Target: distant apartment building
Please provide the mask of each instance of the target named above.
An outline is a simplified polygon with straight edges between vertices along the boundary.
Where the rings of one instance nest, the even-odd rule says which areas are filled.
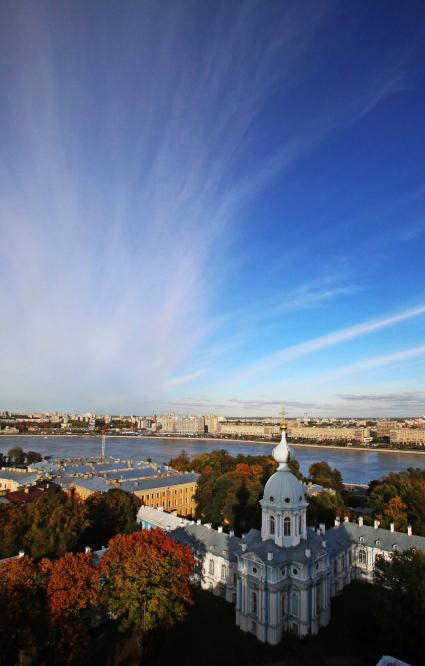
[[[399,428],[390,431],[389,435],[391,444],[400,445],[408,445],[425,446],[425,428]]]
[[[369,428],[361,427],[355,427],[311,426],[296,426],[288,424],[288,435],[293,439],[304,439],[320,441],[352,441],[362,443],[369,441],[370,437],[370,432]]]
[[[217,415],[210,413],[204,415],[204,420],[205,428],[206,432],[215,434],[219,432],[219,419]]]
[[[391,419],[383,419],[377,421],[377,437],[379,438],[386,437],[390,437],[390,432],[394,430],[402,427],[402,425],[396,421]]]
[[[259,424],[222,422],[220,425],[220,433],[224,435],[233,436],[244,437],[248,436],[253,437],[260,437],[267,438],[278,437],[280,433],[280,426],[273,424]]]
[[[161,432],[169,434],[183,434],[187,435],[192,434],[203,434],[205,431],[204,417],[192,416],[181,416],[171,413],[167,413],[157,417],[157,422],[161,427]]]

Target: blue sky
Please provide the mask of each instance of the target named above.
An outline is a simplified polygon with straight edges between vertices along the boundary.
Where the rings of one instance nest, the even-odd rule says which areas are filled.
[[[17,2],[5,0],[0,7],[0,283],[1,407],[5,409],[76,410],[123,413],[177,412],[274,415],[285,402],[290,415],[383,415],[425,413],[425,10],[422,2],[247,2],[229,1]]]

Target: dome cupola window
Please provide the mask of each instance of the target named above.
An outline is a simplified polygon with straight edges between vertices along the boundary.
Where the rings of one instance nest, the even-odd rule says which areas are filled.
[[[291,521],[289,517],[285,517],[284,520],[284,536],[290,536],[291,534]]]

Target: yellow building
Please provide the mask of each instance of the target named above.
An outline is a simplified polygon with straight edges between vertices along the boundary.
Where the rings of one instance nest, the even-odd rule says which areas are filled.
[[[370,432],[368,428],[362,427],[314,426],[298,426],[288,425],[288,436],[294,439],[304,439],[320,441],[354,441],[362,443],[369,440],[370,436]]]
[[[120,485],[122,489],[132,493],[141,500],[143,505],[156,508],[161,507],[167,512],[175,511],[182,516],[193,516],[196,509],[195,496],[199,474],[192,472],[173,476],[158,477],[151,479],[144,479],[132,482],[125,482]]]
[[[7,469],[0,469],[0,492],[3,493],[18,490],[26,486],[33,485],[39,477],[38,472],[27,472],[26,470],[18,471]]]
[[[263,437],[267,438],[278,437],[280,433],[280,426],[273,424],[261,424],[239,423],[232,423],[222,422],[220,425],[220,433],[224,435],[248,437]]]
[[[213,434],[218,433],[220,430],[219,424],[218,417],[217,415],[210,413],[204,415],[204,420],[206,431]]]
[[[390,444],[396,444],[401,445],[412,444],[418,446],[425,446],[425,428],[398,428],[390,431]]]

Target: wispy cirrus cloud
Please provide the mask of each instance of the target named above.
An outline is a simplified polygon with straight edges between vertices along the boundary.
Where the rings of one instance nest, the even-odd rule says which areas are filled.
[[[394,71],[357,82],[356,91],[337,90],[319,109],[308,109],[299,121],[286,122],[285,99],[297,80],[299,68],[307,68],[311,46],[331,10],[313,3],[287,4],[272,22],[267,12],[260,16],[257,3],[215,3],[212,10],[195,3],[137,3],[108,23],[108,14],[44,4],[15,4],[4,6],[0,44],[3,68],[2,154],[0,192],[0,222],[3,241],[0,245],[0,298],[7,317],[0,328],[0,342],[3,352],[1,401],[17,405],[36,395],[34,407],[72,409],[109,404],[114,399],[137,406],[202,376],[217,357],[216,351],[201,353],[210,332],[211,309],[224,285],[232,241],[240,232],[242,213],[254,197],[333,132],[363,117],[388,96],[400,91],[402,76]],[[278,362],[351,338],[341,333],[279,353]],[[280,131],[268,132],[264,114],[273,107],[277,89],[282,97]],[[337,288],[297,294],[309,306],[341,295]],[[269,367],[271,356],[258,366]],[[267,150],[261,152],[265,134]]]
[[[302,357],[355,339],[425,314],[425,305],[421,305],[393,315],[367,321],[326,334],[285,348],[245,368],[244,376],[262,373],[271,368],[275,368]],[[366,368],[368,362],[371,368],[374,362],[379,365],[379,358],[388,359],[400,357],[405,353],[405,358],[421,354],[422,346],[414,349],[388,355],[372,360],[359,362],[359,369],[364,362]],[[357,367],[355,363],[351,366],[344,367]]]

